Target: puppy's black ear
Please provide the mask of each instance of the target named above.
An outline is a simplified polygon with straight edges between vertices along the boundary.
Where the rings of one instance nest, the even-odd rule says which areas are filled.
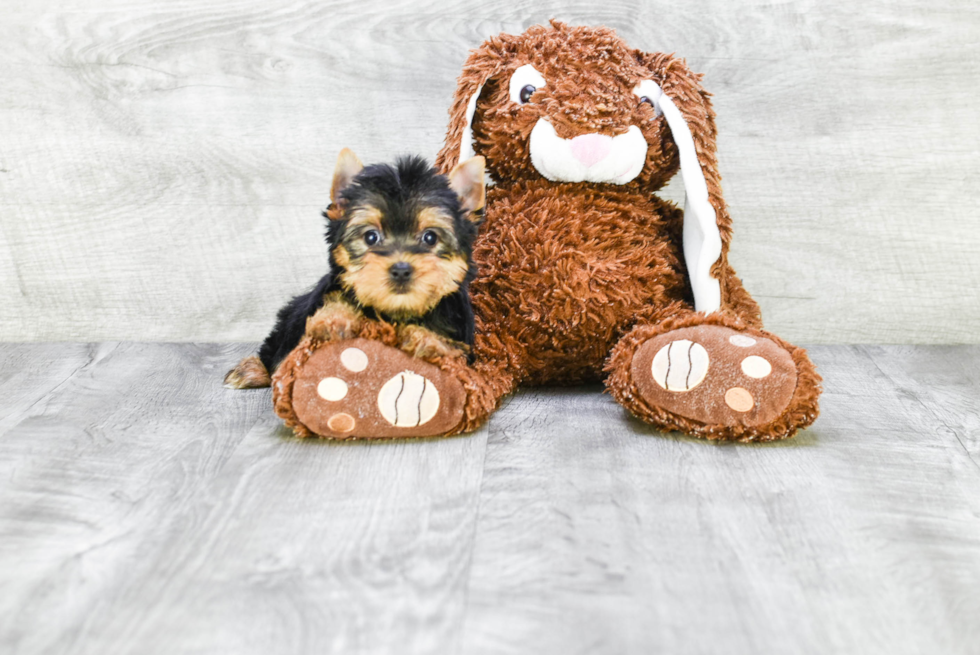
[[[339,154],[334,174],[331,190],[331,202],[337,204],[341,192],[350,185],[354,177],[364,168],[362,163],[350,149],[344,148]]]
[[[450,186],[456,193],[460,200],[462,208],[467,212],[467,216],[472,220],[479,220],[480,216],[478,212],[484,208],[486,195],[485,188],[485,159],[481,156],[476,156],[457,165],[449,175]]]

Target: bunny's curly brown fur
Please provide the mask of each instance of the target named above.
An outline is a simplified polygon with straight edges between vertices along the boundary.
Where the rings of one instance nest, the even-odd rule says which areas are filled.
[[[487,41],[469,56],[458,83],[445,145],[436,162],[443,171],[453,168],[471,128],[473,150],[486,158],[488,173],[497,183],[487,196],[486,218],[473,255],[480,271],[471,289],[476,316],[475,370],[485,382],[480,405],[490,396],[498,401],[519,384],[568,384],[605,379],[612,395],[637,416],[665,429],[678,429],[705,437],[751,441],[785,438],[816,419],[820,379],[804,351],[762,331],[760,310],[728,263],[731,221],[722,193],[717,165],[715,115],[699,77],[672,55],[645,53],[628,47],[610,28],[572,27],[554,20],[550,26],[535,26],[518,36],[502,34]],[[776,343],[790,352],[796,364],[796,386],[790,402],[774,421],[752,426],[738,416],[720,424],[699,420],[696,409],[681,415],[645,400],[628,371],[635,352],[647,340],[675,326],[726,326]],[[649,104],[639,102],[633,91],[642,80],[653,80],[673,101],[690,128],[722,242],[721,255],[710,271],[721,287],[721,309],[708,316],[695,312],[682,246],[683,211],[653,195],[679,170],[679,152],[666,119]],[[549,181],[538,171],[530,151],[531,134],[540,119],[548,121],[562,140],[593,133],[614,137],[637,125],[647,143],[646,160],[640,173],[627,184]],[[516,69],[529,64],[548,82],[525,105],[514,101],[507,83]],[[486,417],[479,410],[461,429],[471,428]]]

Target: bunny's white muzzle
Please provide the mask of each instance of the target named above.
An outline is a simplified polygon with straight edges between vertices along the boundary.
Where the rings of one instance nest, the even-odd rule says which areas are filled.
[[[627,132],[613,137],[591,133],[568,139],[560,138],[549,121],[541,117],[537,122],[530,135],[529,144],[531,162],[537,171],[548,180],[556,182],[592,182],[596,183],[627,184],[638,176],[644,166],[648,145],[638,126],[630,126]]]

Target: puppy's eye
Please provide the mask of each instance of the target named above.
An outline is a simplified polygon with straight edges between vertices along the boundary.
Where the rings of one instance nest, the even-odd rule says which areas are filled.
[[[434,246],[438,243],[439,239],[438,234],[433,230],[427,230],[423,232],[421,239],[424,244],[428,246]]]
[[[523,105],[528,103],[534,93],[546,85],[545,79],[541,75],[532,65],[526,64],[516,69],[513,74],[509,82],[509,94],[510,100],[517,104]]]
[[[655,106],[653,101],[647,96],[642,96],[639,100],[640,104],[648,104],[649,106],[654,107]]]
[[[380,241],[381,237],[380,233],[376,230],[370,230],[364,234],[363,238],[366,245],[370,246],[374,246]]]

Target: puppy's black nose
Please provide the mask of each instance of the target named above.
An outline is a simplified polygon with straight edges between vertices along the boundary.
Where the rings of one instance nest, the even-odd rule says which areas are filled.
[[[400,261],[392,265],[389,269],[389,274],[390,278],[394,283],[402,285],[410,281],[413,273],[413,267],[408,262]]]

